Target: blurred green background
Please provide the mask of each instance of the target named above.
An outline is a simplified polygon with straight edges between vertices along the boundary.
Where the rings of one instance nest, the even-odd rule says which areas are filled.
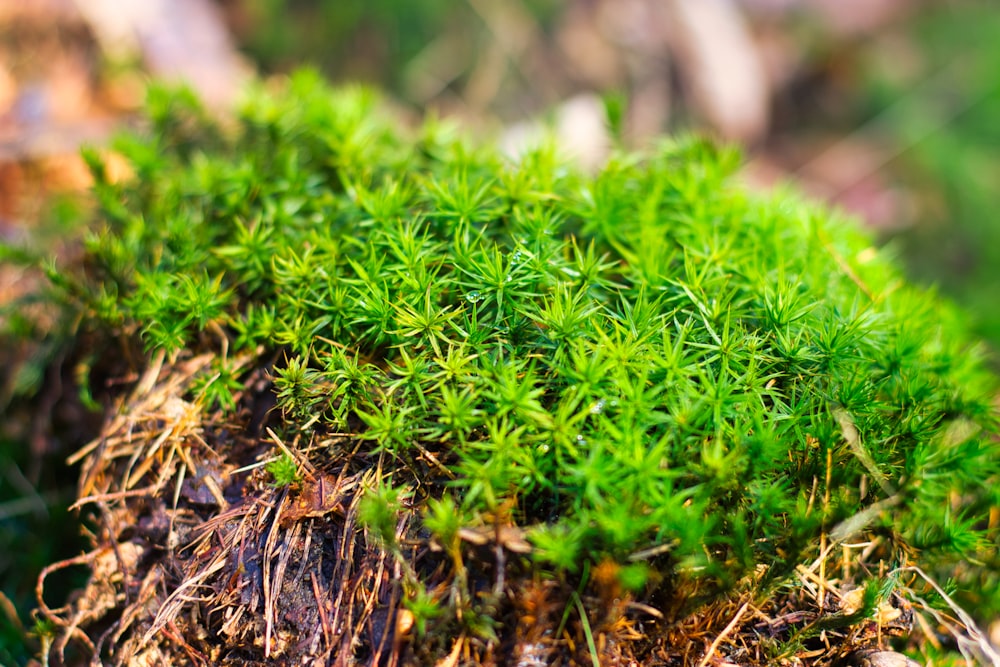
[[[1000,182],[1000,14],[993,3],[972,3],[959,9],[946,5],[913,17],[906,33],[921,61],[920,73],[903,76],[893,72],[887,56],[875,51],[861,90],[866,112],[886,114],[888,139],[899,146],[900,154],[888,166],[889,172],[913,198],[908,224],[890,235],[902,254],[914,279],[935,284],[967,308],[979,333],[996,346],[1000,343]]]

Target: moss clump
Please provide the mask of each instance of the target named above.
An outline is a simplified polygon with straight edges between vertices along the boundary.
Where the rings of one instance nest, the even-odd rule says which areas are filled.
[[[872,544],[855,585],[867,582],[870,563],[894,567],[938,553],[967,556],[978,547],[998,461],[987,377],[954,314],[931,295],[902,285],[894,265],[848,222],[784,193],[763,199],[728,183],[739,155],[699,140],[667,141],[643,155],[618,155],[595,177],[583,176],[543,147],[515,162],[461,140],[432,120],[410,136],[381,115],[375,97],[360,89],[329,91],[311,73],[293,76],[281,95],[254,95],[232,129],[215,130],[187,96],[154,95],[150,131],[116,146],[133,165],[135,179],[111,184],[92,155],[101,223],[86,243],[85,270],[63,280],[80,305],[90,340],[105,340],[98,355],[156,360],[178,376],[176,403],[157,403],[161,420],[145,431],[152,442],[164,432],[165,415],[193,414],[222,497],[200,494],[183,485],[206,474],[193,453],[164,458],[162,446],[90,452],[84,492],[125,507],[133,487],[188,503],[196,521],[220,531],[236,509],[266,497],[274,513],[218,567],[165,564],[164,609],[126,632],[207,654],[235,630],[205,608],[199,622],[180,610],[199,604],[174,591],[205,587],[264,619],[240,633],[244,657],[293,651],[281,633],[304,632],[275,598],[274,574],[306,567],[326,529],[337,534],[356,565],[366,561],[379,578],[398,573],[378,624],[372,601],[364,618],[395,639],[329,647],[335,609],[309,617],[326,631],[312,655],[353,650],[360,660],[397,653],[430,662],[460,644],[479,659],[677,655],[678,663],[702,658],[672,633],[681,619],[700,618],[718,633],[739,599],[759,605],[786,594],[795,567],[841,555],[844,540]],[[754,661],[794,654],[810,634],[799,625],[796,632],[773,629]],[[269,550],[279,529],[299,536],[292,562]],[[857,623],[890,594],[885,590],[852,612]],[[275,477],[246,470],[277,458]],[[312,576],[324,586],[337,574],[319,567]],[[831,610],[821,584],[815,615]],[[146,390],[164,377],[155,364]],[[175,537],[192,545],[205,533]]]

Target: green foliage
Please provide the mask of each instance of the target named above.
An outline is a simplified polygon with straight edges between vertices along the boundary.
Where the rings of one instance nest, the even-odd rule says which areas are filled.
[[[392,552],[397,550],[396,524],[401,508],[401,500],[405,490],[390,485],[381,483],[366,492],[358,506],[358,518],[362,525],[368,530],[370,535],[380,544]]]
[[[635,591],[652,581],[698,580],[710,594],[765,565],[776,578],[816,551],[820,533],[862,517],[858,529],[894,532],[894,543],[967,555],[983,538],[982,522],[998,463],[989,395],[994,386],[948,305],[900,283],[898,271],[849,223],[783,192],[766,199],[749,195],[728,182],[739,155],[697,139],[666,141],[644,155],[616,155],[596,177],[584,177],[544,147],[516,162],[454,138],[449,129],[432,120],[410,138],[382,116],[375,96],[362,89],[329,90],[310,72],[294,75],[281,95],[256,94],[243,109],[235,131],[212,134],[186,97],[158,120],[154,136],[118,144],[142,179],[97,185],[103,226],[88,242],[87,273],[70,279],[88,324],[141,339],[147,348],[179,355],[219,347],[215,327],[227,333],[230,353],[262,349],[275,359],[274,388],[287,431],[350,431],[358,447],[399,464],[392,483],[369,491],[357,511],[369,534],[388,549],[397,550],[397,513],[426,501],[425,524],[455,559],[458,523],[503,514],[529,530],[535,563],[567,574],[609,558],[622,564],[621,585]],[[436,602],[416,596],[406,603],[426,618]],[[231,411],[225,392],[209,394],[214,406]],[[861,513],[880,500],[882,512]]]
[[[441,615],[442,611],[440,604],[429,594],[423,586],[418,586],[412,593],[403,599],[403,605],[413,614],[414,620],[414,626],[418,637],[424,636],[427,630],[427,623],[437,617]]]
[[[462,518],[454,501],[449,495],[439,499],[429,499],[424,517],[424,524],[435,536],[450,553],[457,555],[459,542],[459,531],[462,526]]]
[[[295,460],[288,453],[284,453],[267,463],[265,469],[272,475],[274,486],[281,487],[285,487],[299,483],[301,480]]]
[[[232,412],[236,407],[235,393],[239,391],[242,386],[239,380],[238,373],[228,361],[218,357],[213,362],[208,372],[198,377],[193,384],[192,389],[198,399],[210,409],[220,409],[228,413]]]

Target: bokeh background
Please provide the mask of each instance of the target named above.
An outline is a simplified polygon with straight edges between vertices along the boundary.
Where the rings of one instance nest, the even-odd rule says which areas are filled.
[[[615,148],[643,148],[665,133],[698,131],[745,146],[746,164],[742,177],[750,188],[769,188],[786,183],[852,212],[899,256],[913,279],[936,287],[966,308],[971,327],[995,349],[1000,348],[1000,8],[994,0],[22,0],[0,0],[0,242],[30,251],[71,255],[86,202],[87,174],[77,153],[81,144],[104,145],[117,129],[135,124],[149,79],[186,81],[220,114],[250,79],[278,77],[306,63],[335,81],[362,81],[383,90],[402,118],[416,119],[427,112],[454,119],[471,135],[502,142],[512,152],[545,131],[555,132],[566,152],[592,170]],[[0,664],[24,664],[36,649],[27,638],[36,576],[44,564],[79,553],[77,520],[65,508],[74,496],[74,472],[62,463],[70,451],[91,436],[95,420],[53,388],[72,383],[72,368],[48,372],[19,362],[56,347],[26,297],[39,285],[40,277],[18,265],[0,253],[0,328],[34,337],[34,350],[0,349],[0,506]],[[976,603],[981,619],[996,618],[1000,596],[987,590]],[[52,603],[73,584],[71,573],[54,587]]]

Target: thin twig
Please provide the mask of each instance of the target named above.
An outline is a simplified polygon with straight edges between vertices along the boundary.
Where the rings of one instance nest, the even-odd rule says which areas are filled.
[[[710,646],[698,667],[706,667],[709,663],[712,657],[718,649],[722,642],[735,628],[743,615],[749,607],[749,601],[743,604],[729,623],[715,639]]]
[[[992,646],[973,618],[946,593],[943,588],[920,568],[915,565],[896,569],[892,574],[907,572],[915,573],[934,589],[934,590],[955,613],[963,625],[971,643],[977,647],[984,658],[988,659],[990,664],[994,667],[1000,667],[1000,654]],[[963,642],[961,637],[955,636],[961,648]]]

